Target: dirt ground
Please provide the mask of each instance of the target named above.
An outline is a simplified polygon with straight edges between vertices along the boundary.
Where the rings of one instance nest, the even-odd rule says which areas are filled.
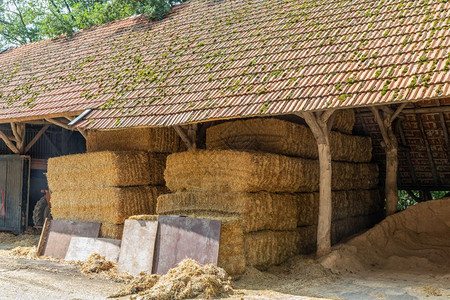
[[[244,276],[233,282],[235,293],[228,299],[311,299],[310,297],[333,299],[446,299],[450,298],[450,275],[396,273],[374,269],[353,274],[334,274],[309,257],[299,257],[294,258],[282,265],[274,267],[264,272],[249,268]],[[35,235],[26,235],[18,237],[0,233],[0,270],[2,287],[0,299],[105,299],[124,285],[99,275],[85,275],[80,273],[78,265],[45,260],[32,260],[10,257],[10,250],[18,246],[32,246],[37,244],[39,236]],[[128,296],[121,299],[129,299]]]

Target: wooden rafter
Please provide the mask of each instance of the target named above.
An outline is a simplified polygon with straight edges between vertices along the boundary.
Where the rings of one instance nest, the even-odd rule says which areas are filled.
[[[55,119],[44,119],[48,122],[55,125],[63,128],[69,130],[73,130],[70,126],[66,125],[68,124]]]
[[[15,144],[14,146],[14,144],[10,139],[4,132],[0,130],[0,137],[5,143],[12,152],[16,154],[20,154],[19,148],[18,150]]]
[[[433,158],[431,149],[428,140],[423,124],[423,122],[421,116],[422,115],[416,114],[416,118],[418,123],[421,134],[427,154],[432,174],[433,180],[435,185],[438,186],[440,185],[440,180],[437,171],[435,163]]]
[[[182,140],[186,145],[188,149],[188,150],[192,150],[196,148],[196,144],[195,142],[190,135],[192,135],[180,126],[174,126],[174,128],[175,130]]]
[[[334,120],[335,110],[331,109],[324,112],[302,112],[298,113],[306,122],[314,135],[318,147],[320,174],[319,199],[319,212],[317,230],[317,256],[322,256],[328,254],[331,248],[331,231],[332,209],[332,185],[331,187],[332,177],[331,152],[330,147],[329,136]]]
[[[405,153],[408,165],[409,172],[414,185],[417,186],[418,183],[417,178],[411,157],[410,149],[408,146],[406,138],[404,132],[402,124],[402,120],[397,121],[397,130],[400,136],[401,142],[403,146],[406,146],[405,149]]]

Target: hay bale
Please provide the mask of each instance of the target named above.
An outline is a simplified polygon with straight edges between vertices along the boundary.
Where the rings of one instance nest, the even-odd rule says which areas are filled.
[[[242,152],[227,150],[221,151],[191,151],[169,155],[165,175],[167,185],[171,191],[215,191],[256,192],[263,191],[278,192],[313,191],[318,189],[319,174],[318,165],[316,161],[297,158],[293,158],[275,154]]]
[[[210,191],[257,192],[261,191],[274,192],[286,192],[317,191],[319,187],[319,169],[317,161],[291,157],[275,154],[252,152],[243,152],[228,150],[220,150],[214,151],[205,150],[201,151],[192,151],[168,155],[165,177],[167,185],[171,191]],[[375,187],[378,183],[378,167],[374,164],[358,164],[338,162],[334,162],[332,166],[333,170],[332,186],[334,190],[361,189],[369,189]]]
[[[139,187],[108,188],[85,190],[70,190],[56,191],[52,193],[52,214],[55,219],[60,219],[86,221],[115,224],[122,224],[129,216],[141,214],[154,214],[156,206],[157,197],[167,191],[166,187],[146,186]]]
[[[207,191],[205,192],[179,192],[172,194],[161,195],[158,199],[156,213],[164,215],[216,214],[226,216],[235,216],[242,219],[244,232],[264,230],[293,230],[297,227],[298,205],[297,195],[288,193],[278,194],[263,192],[255,193],[233,192],[217,192]]]
[[[335,112],[334,123],[332,127],[332,130],[334,130],[342,132],[347,134],[351,134],[356,121],[355,113],[353,109],[340,109]]]
[[[152,178],[148,153],[144,152],[97,152],[93,153],[81,154],[58,157],[49,159],[47,176],[49,187],[52,191],[56,191],[80,189],[87,189],[105,187],[116,187],[146,185],[152,184],[151,179]]]
[[[377,164],[372,164],[364,163],[358,164],[338,162],[334,162],[332,165],[332,186],[333,190],[344,190],[359,189],[366,190],[375,188],[378,184],[379,180],[378,172],[379,172]]]
[[[280,264],[290,257],[298,253],[298,245],[300,237],[298,230],[294,231],[263,231],[245,234],[245,256],[247,265],[254,266],[261,269],[264,269],[272,265]]]
[[[123,230],[124,226],[123,224],[118,225],[116,224],[102,223],[100,230],[99,237],[102,238],[118,239],[122,239]]]
[[[337,191],[332,193],[332,221],[343,219],[354,216],[374,214],[375,213],[379,213],[382,209],[383,202],[377,189],[372,190],[359,190]],[[299,204],[298,226],[316,225],[318,220],[319,202],[319,193],[298,193],[297,197]]]
[[[311,131],[307,126],[277,119],[271,118],[253,118],[248,120],[231,121],[213,126],[207,129],[206,138],[206,145],[208,150],[227,150],[250,151],[258,151],[265,152],[316,159],[318,158],[318,151],[315,139]],[[370,162],[372,155],[372,143],[369,137],[352,136],[333,131],[330,134],[330,146],[332,159],[336,161],[359,162]]]
[[[317,245],[316,247],[317,236],[316,238],[317,233],[317,229],[316,225],[312,225],[310,226],[306,226],[300,227],[298,228],[299,234],[299,240],[298,249],[300,254],[310,254],[316,251]]]
[[[108,151],[143,151],[165,153],[171,153],[185,150],[184,145],[173,128],[129,128],[127,129],[100,131],[92,130],[88,132],[88,136],[86,142],[87,152]]]
[[[151,152],[147,155],[149,155],[149,164],[150,184],[153,185],[158,185],[165,186],[164,172],[166,168],[166,163],[168,154],[154,153]]]

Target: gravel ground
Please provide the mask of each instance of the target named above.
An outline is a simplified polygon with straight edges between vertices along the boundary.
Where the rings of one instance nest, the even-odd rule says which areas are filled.
[[[450,299],[450,274],[414,273],[413,272],[403,273],[374,269],[354,274],[334,274],[310,258],[298,256],[292,259],[283,265],[271,268],[264,272],[249,267],[246,274],[234,282],[236,292],[229,299],[309,299],[313,297],[331,299],[427,299]],[[24,240],[4,236],[0,241],[0,272],[1,280],[0,299],[106,299],[123,285],[98,275],[87,275],[81,274],[77,265],[45,260],[16,259],[8,257],[9,250],[16,246],[31,246],[38,240],[27,235]]]

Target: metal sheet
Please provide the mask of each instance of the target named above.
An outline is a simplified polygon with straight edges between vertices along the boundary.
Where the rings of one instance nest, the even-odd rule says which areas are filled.
[[[72,237],[64,260],[71,261],[86,261],[92,254],[97,253],[105,257],[109,261],[116,262],[117,264],[119,258],[121,241],[116,239],[95,238],[79,237]]]
[[[135,276],[142,272],[152,273],[155,244],[158,228],[158,221],[144,220],[126,220],[123,233],[121,250],[119,260],[118,269],[120,273],[127,272]]]
[[[217,220],[200,219],[172,216],[159,216],[158,234],[156,243],[153,273],[160,274],[166,274],[168,270],[174,267],[185,258],[192,258],[202,264],[212,263],[217,264],[218,258],[221,227],[221,222]]]
[[[95,238],[99,236],[99,233],[101,224],[93,222],[83,222],[63,220],[51,220],[48,229],[48,235],[44,242],[42,255],[57,258],[64,259],[66,255],[72,237],[90,237]]]

